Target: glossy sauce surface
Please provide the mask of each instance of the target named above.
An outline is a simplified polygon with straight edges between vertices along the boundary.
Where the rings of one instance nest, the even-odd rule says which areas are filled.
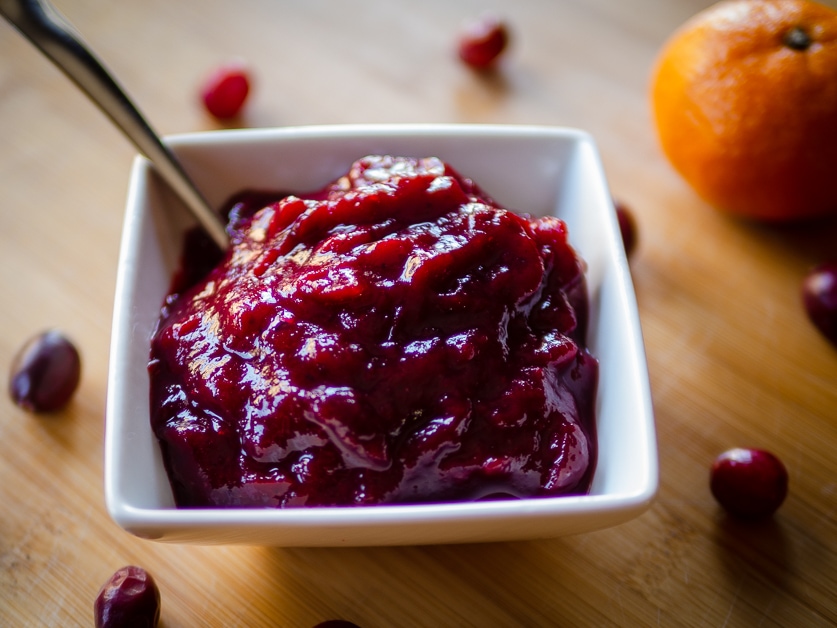
[[[233,247],[219,262],[189,248],[152,342],[150,363],[152,419],[178,506],[320,506],[427,502],[586,493],[595,464],[594,402],[598,365],[583,346],[588,306],[582,263],[568,244],[565,223],[553,217],[530,219],[499,207],[474,184],[437,159],[367,157],[353,164],[348,174],[315,194],[301,195],[246,193],[231,201],[229,211]]]

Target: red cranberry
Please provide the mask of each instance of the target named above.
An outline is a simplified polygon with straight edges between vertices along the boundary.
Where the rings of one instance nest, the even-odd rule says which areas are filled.
[[[717,501],[731,514],[741,518],[752,519],[764,518],[773,514],[783,502],[787,494],[788,486],[788,473],[781,461],[774,455],[764,450],[736,448],[722,453],[713,463],[710,478],[710,489]]]
[[[153,578],[141,567],[127,566],[118,570],[101,588],[94,604],[95,624],[97,628],[152,628],[158,625],[160,614],[160,592]]]
[[[248,70],[241,64],[227,64],[214,70],[204,83],[201,92],[203,103],[210,114],[219,119],[229,119],[238,115],[245,103],[250,90],[250,78]]]
[[[500,19],[492,16],[485,16],[477,20],[467,24],[460,35],[459,44],[459,56],[466,64],[474,68],[480,69],[489,67],[499,58],[508,44],[509,36],[507,27]]]
[[[31,412],[47,412],[59,410],[67,404],[73,395],[80,381],[81,367],[80,355],[74,344],[57,330],[49,330],[30,339],[20,350],[13,360],[9,385],[10,394],[15,403]]]
[[[803,281],[802,289],[803,303],[809,317],[814,324],[831,343],[837,345],[837,261],[830,261],[822,264],[810,271]]]
[[[626,255],[630,257],[635,249],[637,240],[637,229],[635,220],[631,211],[623,203],[616,201],[615,204],[616,213]]]

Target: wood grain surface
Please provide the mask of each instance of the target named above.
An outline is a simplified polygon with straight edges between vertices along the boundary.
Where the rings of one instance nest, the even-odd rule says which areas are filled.
[[[162,588],[164,626],[311,626],[326,619],[347,619],[363,626],[827,626],[837,624],[837,352],[809,324],[798,297],[801,278],[811,265],[837,253],[837,222],[778,229],[731,220],[701,202],[663,159],[655,140],[647,95],[649,72],[663,40],[684,20],[710,3],[697,0],[634,0],[396,1],[184,0],[55,0],[117,76],[157,129],[164,134],[220,128],[197,104],[197,84],[218,63],[236,56],[250,64],[256,82],[248,110],[233,126],[255,127],[358,122],[475,122],[574,126],[591,131],[599,145],[614,195],[632,207],[639,225],[639,244],[632,266],[647,348],[660,449],[661,488],[653,508],[634,521],[609,530],[554,540],[500,544],[358,549],[287,549],[164,545],[133,538],[113,524],[105,510],[102,491],[103,423],[115,267],[133,148],[66,78],[5,23],[0,23],[0,359],[5,377],[13,356],[28,336],[58,326],[76,341],[85,359],[81,387],[66,412],[33,417],[0,396],[0,626],[92,625],[92,603],[101,584],[119,567],[133,563],[147,567]],[[708,492],[708,471],[714,456],[733,446],[767,447],[783,459],[790,472],[790,497],[771,521],[746,525],[725,517]],[[459,64],[453,51],[460,23],[489,8],[506,17],[513,31],[513,48],[497,74],[480,76]]]

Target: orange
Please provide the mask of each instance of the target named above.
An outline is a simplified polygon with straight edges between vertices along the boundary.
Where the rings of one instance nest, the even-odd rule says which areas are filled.
[[[837,212],[837,11],[807,0],[728,0],[697,14],[673,34],[660,52],[652,78],[651,101],[660,143],[669,161],[698,194],[718,209],[747,218],[781,221],[809,218]]]

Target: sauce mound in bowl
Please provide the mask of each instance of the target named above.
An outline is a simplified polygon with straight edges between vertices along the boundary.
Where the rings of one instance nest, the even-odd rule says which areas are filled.
[[[442,502],[587,493],[595,464],[594,400],[598,376],[598,364],[584,346],[588,302],[582,262],[568,243],[566,225],[556,217],[529,218],[501,208],[476,185],[440,160],[371,156],[355,162],[348,173],[319,192],[303,195],[243,193],[229,203],[231,249],[205,271],[194,253],[188,253],[152,340],[150,365],[152,421],[178,507],[292,507]]]

